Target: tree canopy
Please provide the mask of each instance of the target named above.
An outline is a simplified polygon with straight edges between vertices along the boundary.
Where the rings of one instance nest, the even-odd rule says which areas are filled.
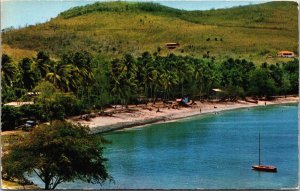
[[[54,121],[52,125],[43,124],[34,129],[29,136],[25,137],[24,140],[13,145],[9,153],[5,154],[2,159],[3,171],[3,176],[22,178],[26,178],[26,175],[33,173],[37,175],[45,184],[45,189],[55,189],[60,183],[68,181],[80,180],[92,183],[97,183],[101,184],[107,180],[112,180],[112,177],[108,173],[105,164],[106,160],[102,155],[104,139],[95,139],[95,137],[91,138],[88,128],[80,125],[74,125],[65,121]]]
[[[155,102],[158,98],[166,100],[173,100],[180,97],[187,96],[194,100],[212,99],[212,89],[218,88],[222,90],[221,100],[233,101],[250,96],[256,98],[270,98],[274,95],[298,94],[298,87],[299,65],[297,60],[273,64],[263,63],[259,65],[246,60],[229,58],[222,61],[217,61],[212,58],[202,58],[177,55],[172,53],[166,56],[162,56],[158,53],[145,52],[139,56],[128,53],[113,59],[108,59],[99,55],[93,55],[85,51],[70,52],[54,59],[45,52],[40,51],[35,58],[25,58],[17,63],[7,55],[2,56],[2,76],[5,80],[2,88],[2,99],[4,103],[18,100],[22,101],[35,100],[35,106],[30,106],[22,111],[22,117],[44,121],[50,121],[84,113],[89,110],[102,108],[111,104],[120,104],[125,105],[137,103],[140,97],[144,97],[146,102],[151,101]],[[13,109],[5,109],[5,116],[17,116]],[[32,99],[26,94],[31,91],[40,92]]]

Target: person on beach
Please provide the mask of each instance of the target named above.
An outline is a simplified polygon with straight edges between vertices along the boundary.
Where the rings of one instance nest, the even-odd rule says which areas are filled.
[[[200,114],[201,112],[201,107],[200,109]]]
[[[265,105],[266,107],[266,103],[265,101]]]

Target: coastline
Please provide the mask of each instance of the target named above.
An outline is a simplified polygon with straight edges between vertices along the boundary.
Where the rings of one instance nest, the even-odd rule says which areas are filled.
[[[156,105],[148,104],[147,108],[152,108],[152,111],[145,109],[145,105],[129,105],[130,112],[122,109],[117,109],[116,113],[112,116],[98,116],[90,119],[90,121],[86,121],[78,118],[80,116],[73,117],[67,120],[75,123],[79,123],[83,125],[88,125],[91,130],[91,134],[104,133],[114,131],[131,129],[158,123],[170,122],[188,118],[202,115],[218,113],[224,111],[257,107],[261,107],[265,106],[265,101],[258,101],[258,104],[239,100],[235,102],[203,102],[201,103],[197,101],[195,106],[188,108],[182,107],[178,109],[174,109],[162,108],[163,104],[159,101]],[[289,104],[298,103],[300,97],[296,96],[290,96],[285,98],[283,97],[276,98],[275,100],[270,101],[266,101],[266,105],[272,105]],[[35,185],[25,185],[23,186],[17,183],[8,181],[2,180],[2,189],[41,189]],[[16,134],[15,130],[14,132],[9,132],[1,133],[1,136],[5,135],[8,136],[11,134]],[[111,112],[115,109],[110,108],[105,110],[105,112]],[[158,107],[160,108],[160,112],[155,112]],[[201,107],[201,113],[199,112]]]
[[[195,101],[196,105],[187,108],[181,107],[178,109],[174,109],[164,106],[162,102],[157,102],[154,106],[153,104],[143,105],[129,105],[127,110],[123,109],[119,109],[115,110],[111,108],[104,111],[107,112],[114,112],[113,116],[99,116],[89,119],[88,121],[80,119],[79,116],[70,118],[69,121],[83,125],[89,126],[92,134],[104,133],[119,130],[123,130],[136,127],[148,125],[156,123],[170,122],[176,120],[207,114],[218,113],[224,111],[247,108],[262,106],[269,105],[273,105],[294,103],[298,103],[300,97],[296,96],[289,96],[287,97],[279,97],[274,100],[270,101],[258,101],[258,103],[253,103],[240,100],[233,102],[203,102]],[[159,107],[159,112],[156,111]]]

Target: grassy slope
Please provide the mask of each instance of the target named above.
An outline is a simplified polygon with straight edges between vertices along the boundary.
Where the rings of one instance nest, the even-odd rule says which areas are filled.
[[[14,59],[18,61],[25,57],[30,57],[28,58],[36,56],[37,52],[32,50],[22,49],[16,48],[12,48],[6,44],[5,43],[2,47],[3,49],[2,53],[5,54],[9,55],[13,55]]]
[[[98,3],[82,7],[77,7],[62,13],[56,18],[46,23],[8,32],[3,35],[3,42],[17,48],[35,50],[46,50],[57,55],[68,50],[85,49],[97,53],[103,53],[109,57],[116,57],[126,52],[130,52],[138,55],[144,51],[156,52],[158,46],[162,48],[161,55],[168,54],[168,50],[163,46],[167,42],[179,42],[182,46],[174,51],[179,54],[201,57],[207,51],[218,59],[225,58],[229,56],[246,58],[253,61],[261,62],[265,61],[272,62],[278,61],[280,59],[266,59],[267,55],[275,55],[278,50],[286,49],[297,52],[298,33],[297,20],[297,4],[293,2],[272,2],[259,5],[254,5],[225,9],[205,11],[183,11],[149,3],[137,3],[112,2],[108,3]],[[205,41],[208,37],[211,41]],[[218,41],[213,40],[218,37]],[[220,37],[224,41],[219,41]]]

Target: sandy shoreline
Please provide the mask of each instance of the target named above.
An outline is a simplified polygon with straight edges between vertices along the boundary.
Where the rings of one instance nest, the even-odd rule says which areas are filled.
[[[150,104],[146,105],[130,105],[128,110],[122,109],[121,108],[114,110],[113,108],[104,110],[107,112],[115,113],[111,116],[99,116],[85,120],[79,119],[79,116],[68,119],[75,123],[79,123],[83,125],[87,125],[91,129],[91,133],[95,134],[118,130],[162,122],[166,122],[180,119],[189,117],[211,113],[216,113],[228,110],[261,106],[265,106],[265,101],[258,101],[258,104],[239,100],[240,101],[234,102],[220,102],[216,103],[210,102],[196,102],[196,105],[187,108],[183,107],[176,109],[169,108],[161,102],[159,102],[154,105]],[[284,104],[291,103],[297,103],[300,97],[290,96],[288,97],[279,97],[272,101],[266,101],[266,105]],[[159,108],[159,112],[157,112],[157,108]]]
[[[163,107],[163,104],[161,102],[154,105],[148,103],[148,106],[142,105],[137,106],[133,105],[129,105],[129,112],[118,108],[113,116],[99,116],[92,118],[88,121],[80,119],[79,120],[79,116],[71,118],[67,120],[77,123],[88,126],[93,134],[113,131],[120,130],[148,125],[156,123],[170,122],[176,120],[196,116],[212,113],[216,113],[224,111],[238,109],[256,107],[265,105],[265,101],[259,101],[257,104],[243,101],[239,101],[235,102],[223,102],[219,103],[205,102],[196,102],[197,105],[190,108],[186,108],[182,107],[178,109],[168,109],[168,107]],[[280,97],[275,100],[266,102],[267,105],[285,104],[292,103],[296,103],[299,101],[299,97],[293,96],[286,97],[288,98]],[[23,189],[24,187],[16,183],[2,180],[2,187],[5,189]],[[36,185],[26,185],[25,188],[26,189],[39,189]],[[15,131],[10,131],[2,133],[1,132],[1,136],[6,135],[15,134]],[[105,112],[112,112],[115,110],[111,108],[112,109],[106,109]],[[157,108],[160,108],[160,112],[157,112]],[[152,107],[152,111],[148,110]],[[199,112],[201,107],[201,113]]]

